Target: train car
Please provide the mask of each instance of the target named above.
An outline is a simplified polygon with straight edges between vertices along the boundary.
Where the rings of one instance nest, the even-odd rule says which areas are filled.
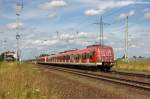
[[[113,65],[114,61],[114,57],[113,48],[109,46],[92,45],[90,45],[83,49],[68,50],[68,51],[61,52],[57,54],[51,54],[47,56],[43,57],[39,57],[38,62],[38,63],[53,64],[68,65],[81,66],[85,66],[90,67],[88,66],[94,67],[92,66],[97,67],[102,70],[109,71]]]

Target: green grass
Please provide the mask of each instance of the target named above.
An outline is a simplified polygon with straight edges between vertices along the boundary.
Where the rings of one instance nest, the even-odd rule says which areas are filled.
[[[126,70],[131,71],[144,72],[150,72],[150,60],[130,60],[129,62],[125,62],[122,60],[118,60],[113,68],[115,69]]]
[[[7,63],[1,62],[0,65],[0,99],[58,99],[59,96],[53,92],[55,92],[55,86],[50,83],[48,76],[47,76],[41,72],[39,68],[32,64],[28,64],[24,63],[23,64],[11,63]]]

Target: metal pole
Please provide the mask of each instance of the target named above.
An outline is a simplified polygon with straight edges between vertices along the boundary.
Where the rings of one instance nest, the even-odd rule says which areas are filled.
[[[98,23],[94,23],[94,24],[98,24],[99,26],[100,38],[99,42],[101,47],[103,47],[104,43],[103,38],[104,37],[103,33],[103,29],[104,25],[111,25],[107,23],[104,23],[103,21],[103,17],[101,15],[99,18],[99,22]]]
[[[103,28],[104,23],[103,25],[103,19],[101,15],[101,30],[102,42],[101,41],[102,44],[101,44],[103,48]]]
[[[125,36],[125,52],[124,55],[125,53],[124,59],[125,57],[125,61],[128,61],[128,15],[126,18],[126,23]]]
[[[6,52],[6,46],[7,40],[4,40],[4,61],[6,61],[6,54],[7,50]]]
[[[101,25],[102,27],[101,23],[102,25],[101,19],[102,21],[102,17],[101,16],[99,21],[101,22],[99,22],[100,28],[100,47],[102,43],[102,37],[101,39],[102,35],[102,29]]]
[[[19,18],[20,16],[21,11],[23,8],[23,1],[20,1],[20,0],[16,2],[16,18],[17,16],[16,21],[17,26],[16,29],[16,33],[17,47],[17,51],[16,52],[17,56],[16,54],[17,58],[16,60],[19,61],[21,61],[20,57],[21,55],[20,44],[19,46],[20,42],[20,37],[19,32],[19,28],[20,22],[19,24],[20,20]]]

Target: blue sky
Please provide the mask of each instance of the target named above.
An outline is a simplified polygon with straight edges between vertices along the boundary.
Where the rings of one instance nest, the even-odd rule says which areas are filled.
[[[103,16],[103,22],[111,24],[104,26],[104,40],[105,44],[114,47],[115,56],[119,57],[123,56],[124,50],[124,43],[125,21],[125,17],[129,16],[129,57],[135,56],[139,56],[150,57],[150,25],[150,0],[23,0],[24,7],[21,11],[21,13],[19,25],[16,25],[16,2],[23,1],[21,0],[0,0],[0,43],[1,47],[0,48],[0,52],[3,52],[5,50],[11,50],[15,51],[16,47],[16,41],[15,37],[16,33],[16,27],[20,28],[21,41],[22,57],[24,59],[32,58],[39,55],[41,53],[52,53],[67,50],[67,49],[82,48],[88,45],[93,44],[99,41],[99,26],[92,23],[99,22],[99,16]],[[3,40],[7,40],[6,44]],[[58,37],[57,35],[56,31],[58,33]]]

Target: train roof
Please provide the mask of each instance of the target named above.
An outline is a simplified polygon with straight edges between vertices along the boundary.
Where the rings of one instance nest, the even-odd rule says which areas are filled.
[[[53,57],[57,56],[61,56],[67,54],[77,54],[78,52],[78,54],[82,52],[84,52],[82,53],[86,52],[88,49],[89,51],[94,49],[98,47],[101,48],[111,48],[111,46],[102,45],[96,44],[98,45],[90,45],[85,48],[81,49],[74,49],[68,50],[61,52],[53,54],[49,54],[48,56],[44,56],[46,57],[51,56],[55,56]],[[43,57],[41,57],[41,58],[45,58]]]
[[[87,48],[98,47],[102,47],[106,48],[107,47],[111,47],[109,46],[97,44],[95,45],[91,45],[87,46]]]

